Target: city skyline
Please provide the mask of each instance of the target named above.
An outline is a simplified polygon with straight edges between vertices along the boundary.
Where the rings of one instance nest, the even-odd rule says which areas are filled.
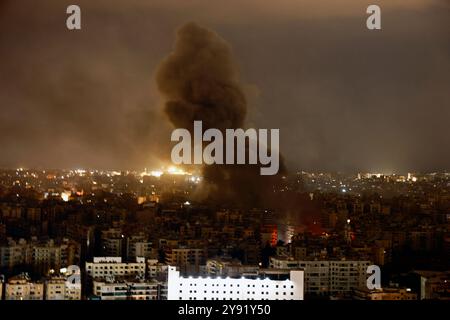
[[[393,305],[415,314],[412,303],[405,309],[400,300],[414,301],[428,313],[443,301],[450,301],[450,46],[448,30],[450,7],[449,0],[378,0],[371,4],[356,0],[227,0],[76,0],[0,0],[0,306],[10,307],[18,318],[28,301],[39,300],[44,314],[63,316],[71,309],[93,316],[84,305],[125,317],[137,314],[138,304],[150,316],[161,310],[165,316],[217,318],[223,316],[271,316],[302,312],[322,315],[331,303],[343,310],[346,318],[359,300],[391,300]],[[382,303],[371,306],[370,314],[380,318],[386,317]],[[73,301],[60,314],[50,300]],[[122,307],[137,299],[140,303]]]
[[[288,176],[274,190],[274,206],[243,207],[235,203],[211,202],[197,197],[203,181],[201,177],[176,167],[169,167],[164,170],[128,172],[72,170],[67,171],[0,170],[0,300],[275,300],[403,300],[448,299],[450,239],[448,235],[450,188],[450,174],[414,174],[386,176],[374,173],[352,175],[299,172]],[[378,270],[377,287],[369,287],[370,270]],[[68,281],[73,276],[76,283]]]

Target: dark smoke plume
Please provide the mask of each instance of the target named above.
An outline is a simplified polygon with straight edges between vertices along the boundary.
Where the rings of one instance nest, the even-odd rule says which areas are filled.
[[[232,51],[228,43],[214,32],[189,22],[178,30],[174,51],[161,63],[157,72],[156,79],[158,87],[166,100],[165,111],[172,124],[177,128],[187,128],[193,133],[193,120],[201,120],[203,124],[203,130],[210,128],[217,128],[223,132],[227,129],[244,128],[247,111],[247,103],[239,81],[237,69],[233,60]],[[279,176],[260,176],[260,165],[205,165],[203,169],[204,183],[202,195],[208,200],[239,206],[254,207],[260,207],[268,204],[273,193],[273,186]],[[280,175],[284,170],[283,162],[280,157]]]

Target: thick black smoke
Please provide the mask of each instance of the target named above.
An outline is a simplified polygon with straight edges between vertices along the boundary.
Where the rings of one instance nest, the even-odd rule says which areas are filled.
[[[188,128],[193,134],[193,122],[200,119],[203,123],[203,130],[210,128],[216,128],[222,131],[231,128],[242,128],[245,124],[245,120],[247,112],[247,103],[239,80],[237,71],[229,44],[214,32],[193,23],[188,23],[178,30],[174,51],[163,61],[159,67],[156,77],[158,88],[166,99],[165,111],[173,125],[177,128]],[[273,186],[278,177],[260,176],[260,165],[205,165],[203,169],[204,183],[202,195],[212,201],[219,201],[237,206],[261,207],[266,204],[273,193]],[[280,158],[280,169],[279,174],[283,172],[284,167]]]

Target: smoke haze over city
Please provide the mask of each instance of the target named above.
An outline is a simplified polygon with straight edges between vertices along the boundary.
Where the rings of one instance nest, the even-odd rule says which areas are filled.
[[[77,1],[83,9],[83,29],[76,33],[65,29],[65,11],[68,1],[15,1],[1,0],[0,5],[0,92],[2,108],[0,123],[1,167],[49,167],[141,168],[166,164],[170,155],[170,125],[163,111],[163,102],[154,80],[159,62],[172,50],[176,30],[191,20],[215,31],[229,43],[233,50],[248,107],[246,126],[280,129],[281,150],[289,168],[312,170],[366,170],[386,172],[416,170],[428,171],[448,169],[450,137],[448,133],[450,72],[450,47],[448,39],[449,3],[437,0],[409,1],[377,1],[383,8],[383,30],[370,33],[365,27],[365,5],[357,1],[278,1],[273,3],[231,0],[220,4],[197,0],[185,6],[175,1]]]

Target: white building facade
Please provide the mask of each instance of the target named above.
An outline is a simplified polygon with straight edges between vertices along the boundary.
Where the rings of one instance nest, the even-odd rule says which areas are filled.
[[[107,277],[116,276],[144,275],[145,275],[145,269],[146,267],[145,258],[141,257],[136,257],[136,262],[131,262],[127,263],[122,261],[121,257],[94,257],[92,262],[86,262],[86,271],[87,275],[94,278],[103,279]]]
[[[190,277],[182,277],[175,267],[170,266],[168,274],[168,300],[303,300],[303,295],[304,285],[303,281],[304,274],[303,270],[290,270],[290,280],[272,280],[268,278],[263,279],[243,278],[225,278],[203,277],[196,278]]]
[[[81,300],[81,283],[73,284],[71,283],[69,284],[66,277],[61,276],[59,277],[53,277],[46,281],[45,300]]]
[[[32,282],[28,276],[24,275],[18,275],[20,276],[13,277],[9,279],[5,286],[5,300],[43,300],[44,294],[44,284],[41,282]]]

